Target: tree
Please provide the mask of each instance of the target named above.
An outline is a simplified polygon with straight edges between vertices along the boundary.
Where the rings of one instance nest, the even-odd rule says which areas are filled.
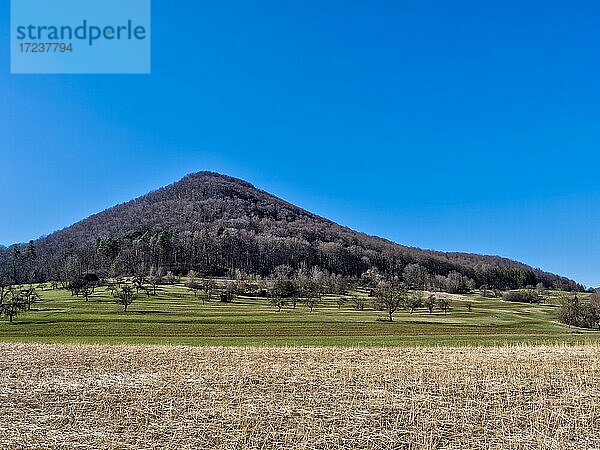
[[[135,300],[136,296],[133,287],[129,286],[130,285],[126,285],[116,292],[116,303],[117,303],[123,306],[125,313],[127,310],[129,305]]]
[[[152,295],[156,296],[157,292],[157,288],[161,281],[162,280],[160,276],[156,274],[152,274],[148,276],[147,280],[152,290]]]
[[[360,296],[352,296],[351,299],[354,309],[361,311],[365,309],[365,303],[364,299]]]
[[[490,296],[489,290],[489,286],[486,284],[482,284],[480,288],[481,295],[482,297],[486,297]]]
[[[338,296],[335,298],[335,302],[336,304],[338,309],[340,309],[347,303],[348,299],[342,296]]]
[[[117,290],[118,290],[118,286],[117,283],[109,282],[106,286],[106,290],[108,291],[110,295],[114,297]]]
[[[436,297],[434,294],[430,294],[426,299],[425,298],[424,305],[427,309],[430,315],[431,314],[432,314],[434,309],[437,302]]]
[[[456,271],[451,271],[446,278],[446,291],[450,293],[454,293],[461,294],[468,293],[472,289],[474,284],[473,280],[467,277]]]
[[[165,283],[171,285],[175,284],[176,280],[176,278],[172,272],[170,271],[168,271],[164,278]]]
[[[361,276],[361,283],[365,286],[376,288],[378,285],[384,278],[380,271],[375,267],[371,267],[365,271]]]
[[[529,303],[531,304],[540,302],[540,299],[537,294],[533,289],[527,289],[525,290],[515,291],[511,291],[504,294],[503,298],[505,301],[516,302]]]
[[[221,302],[228,303],[232,301],[235,295],[236,289],[235,283],[232,281],[227,281],[225,288],[225,290],[221,293],[220,300]]]
[[[211,301],[212,296],[212,292],[213,292],[216,286],[216,284],[214,280],[207,278],[203,280],[202,287],[206,295],[207,301]],[[203,305],[204,303],[204,297],[203,299]]]
[[[189,271],[187,278],[186,286],[189,290],[193,292],[194,296],[196,297],[198,293],[202,288],[202,287],[201,283],[196,280],[196,272],[194,271]]]
[[[395,279],[391,280],[382,281],[378,284],[376,293],[377,297],[377,306],[386,311],[388,316],[388,321],[393,322],[393,314],[402,306],[405,301],[407,293],[407,290],[404,284]]]
[[[198,282],[195,280],[190,280],[186,282],[186,287],[193,293],[196,298],[198,293],[202,288],[202,285]]]
[[[81,286],[79,293],[84,296],[86,302],[88,301],[90,296],[93,294],[94,290],[94,286],[93,286],[88,283],[84,282]]]
[[[591,295],[589,301],[585,302],[580,301],[576,293],[574,293],[563,299],[557,313],[557,317],[558,321],[569,326],[575,326],[585,328],[590,328],[600,327],[600,295],[596,293]]]
[[[20,292],[14,289],[10,289],[8,294],[3,297],[2,303],[0,306],[0,314],[5,316],[9,318],[9,322],[13,323],[13,320],[17,315],[20,311],[24,311],[27,307],[28,303],[27,302]]]
[[[329,278],[326,272],[315,266],[311,272],[309,280],[306,287],[304,302],[311,312],[318,303],[321,303],[322,298],[329,290]]]
[[[305,305],[308,307],[310,312],[312,313],[314,308],[318,303],[319,302],[319,298],[316,294],[312,293],[305,297],[304,300]]]
[[[405,306],[407,310],[409,310],[410,314],[411,314],[417,309],[422,307],[423,305],[423,294],[418,291],[413,293],[406,296],[406,301]]]
[[[282,308],[283,307],[287,305],[287,300],[281,297],[276,296],[272,296],[269,300],[269,304],[272,306],[277,308],[278,312],[280,312]]]
[[[446,314],[450,308],[450,300],[444,297],[440,297],[438,301],[438,308],[444,312],[444,314]]]
[[[536,289],[537,295],[540,300],[540,302],[544,302],[545,295],[546,293],[546,289],[545,285],[541,282],[539,282],[538,284],[537,282]]]
[[[67,287],[70,291],[72,296],[77,297],[81,294],[81,290],[83,289],[86,284],[84,280],[80,277],[76,277],[68,281]]]
[[[37,293],[35,288],[31,286],[27,288],[21,289],[20,294],[24,301],[25,301],[27,308],[25,309],[30,310],[32,305],[37,299],[38,301],[39,297]]]
[[[295,297],[296,293],[296,287],[292,280],[286,276],[280,274],[273,282],[271,290],[272,290],[272,296],[282,298],[293,298],[293,306],[295,309],[296,299]]]
[[[137,293],[139,294],[140,289],[145,289],[144,282],[145,284],[145,277],[142,275],[137,274],[133,279],[133,283],[135,287]]]

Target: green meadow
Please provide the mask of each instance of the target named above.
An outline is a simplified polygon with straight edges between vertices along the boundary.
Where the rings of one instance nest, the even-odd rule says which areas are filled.
[[[485,298],[476,293],[452,297],[449,313],[437,310],[432,314],[422,308],[411,314],[407,311],[396,312],[393,323],[384,322],[385,312],[374,310],[366,292],[360,291],[353,293],[365,297],[366,307],[364,311],[355,310],[349,302],[338,308],[335,297],[325,297],[311,313],[301,302],[293,310],[289,305],[278,312],[266,299],[238,296],[230,303],[223,303],[214,298],[203,304],[201,293],[196,297],[182,285],[159,286],[156,297],[140,293],[125,313],[104,287],[97,288],[87,303],[82,297],[73,297],[68,290],[37,290],[40,298],[29,311],[21,312],[11,324],[4,318],[0,324],[0,341],[66,343],[132,343],[210,345],[271,345],[276,346],[315,345],[364,346],[497,345],[521,343],[569,343],[598,341],[599,332],[566,327],[556,322],[555,317],[560,297],[567,293],[547,292],[544,304],[511,303],[495,298]],[[469,301],[473,305],[470,312],[467,307]]]

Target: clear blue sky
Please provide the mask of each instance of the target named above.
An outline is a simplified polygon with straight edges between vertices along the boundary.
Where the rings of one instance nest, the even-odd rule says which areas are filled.
[[[0,0],[0,243],[7,244],[39,237],[105,208],[174,181],[190,171],[212,170],[240,177],[287,200],[356,229],[418,247],[504,255],[568,276],[588,285],[600,286],[600,33],[600,4],[593,1],[292,1],[152,2],[152,75],[71,76],[9,75],[8,0]]]

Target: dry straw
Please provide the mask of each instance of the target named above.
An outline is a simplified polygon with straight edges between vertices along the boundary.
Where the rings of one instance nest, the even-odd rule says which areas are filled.
[[[592,345],[485,348],[432,348],[412,349],[390,348],[210,348],[176,347],[0,344],[0,448],[153,449],[410,449],[415,448],[532,449],[600,448],[600,347]]]

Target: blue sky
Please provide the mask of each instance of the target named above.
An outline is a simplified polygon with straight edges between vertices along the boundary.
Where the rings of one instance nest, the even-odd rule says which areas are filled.
[[[600,133],[600,6],[597,2],[537,1],[258,1],[186,2],[186,6],[154,0],[152,7],[152,75],[10,75],[8,19],[9,1],[0,0],[0,244],[32,239],[199,170],[212,170],[240,177],[287,200],[353,228],[409,245],[442,250],[503,255],[571,277],[587,285],[600,286],[600,180],[598,176]]]

